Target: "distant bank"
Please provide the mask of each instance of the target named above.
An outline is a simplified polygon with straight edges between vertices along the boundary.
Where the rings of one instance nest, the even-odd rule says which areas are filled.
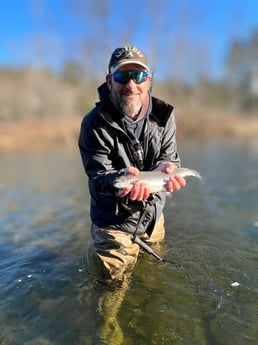
[[[39,149],[50,149],[56,147],[72,148],[77,147],[77,143],[81,120],[83,116],[68,116],[62,117],[38,119],[26,119],[18,121],[6,122],[0,123],[0,151],[32,150]],[[205,140],[215,138],[229,138],[250,139],[258,137],[258,117],[254,116],[246,116],[242,114],[222,114],[215,111],[208,112],[202,110],[193,112],[189,115],[178,112],[176,115],[177,125],[177,132],[178,138],[182,139],[186,138],[191,139]]]

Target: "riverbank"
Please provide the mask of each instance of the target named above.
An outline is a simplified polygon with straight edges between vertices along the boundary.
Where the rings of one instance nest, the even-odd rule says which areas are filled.
[[[14,151],[12,150],[26,151],[42,149],[50,149],[56,147],[74,148],[77,144],[78,136],[81,120],[80,116],[67,116],[62,118],[57,118],[49,119],[51,118],[39,119],[25,119],[20,121],[1,124],[0,131],[0,151]]]
[[[83,116],[66,116],[62,117],[38,119],[25,119],[21,121],[17,121],[1,123],[0,132],[0,151],[7,151],[45,149],[51,149],[55,147],[59,147],[72,148],[77,147],[77,142],[81,121]],[[258,136],[258,118],[254,116],[228,113],[223,114],[215,111],[204,112],[192,111],[190,116],[185,115],[190,112],[179,112],[176,114],[177,126],[177,135],[179,139],[189,138],[193,139],[204,140],[215,138],[228,138],[251,139]]]

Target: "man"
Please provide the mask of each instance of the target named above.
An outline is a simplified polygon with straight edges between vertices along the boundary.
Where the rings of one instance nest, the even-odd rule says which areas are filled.
[[[102,267],[102,278],[107,279],[116,279],[123,280],[132,270],[135,265],[139,251],[139,246],[131,240],[137,235],[143,240],[150,243],[162,241],[165,235],[163,209],[165,205],[165,193],[150,194],[148,186],[141,183],[135,183],[132,188],[117,190],[114,186],[115,179],[124,174],[136,175],[141,171],[159,170],[168,174],[173,172],[176,167],[180,166],[180,159],[177,151],[176,136],[176,127],[172,106],[151,96],[152,74],[144,53],[135,47],[131,46],[126,46],[114,50],[110,60],[105,83],[98,88],[100,100],[95,107],[82,121],[79,143],[80,150],[84,167],[89,179],[89,187],[91,198],[92,239],[96,256]],[[178,189],[186,183],[183,178],[176,176],[167,182],[166,186],[168,193]]]

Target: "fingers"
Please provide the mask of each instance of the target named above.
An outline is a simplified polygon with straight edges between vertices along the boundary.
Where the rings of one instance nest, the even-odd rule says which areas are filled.
[[[186,184],[186,180],[182,177],[178,175],[174,175],[176,176],[174,178],[176,179],[180,186],[185,186]]]
[[[127,195],[131,190],[131,188],[130,187],[126,187],[124,188],[119,190],[116,195],[117,195],[117,197],[121,198]]]
[[[173,174],[176,168],[175,164],[171,162],[165,162],[167,163],[162,163],[154,170],[159,171],[161,171],[167,174]]]
[[[130,200],[134,201],[135,200],[140,201],[148,198],[150,194],[148,187],[145,184],[141,183],[135,183],[132,188],[124,188],[119,194],[120,198],[121,197],[125,196],[130,193],[130,197],[129,195]],[[125,174],[130,174],[136,176],[139,174],[139,169],[138,169],[134,167],[129,167],[125,169]]]
[[[139,173],[139,169],[138,169],[135,167],[129,166],[131,167],[126,168],[124,171],[125,174],[130,174],[134,176],[137,176]]]
[[[186,183],[185,179],[180,176],[176,175],[175,176],[169,179],[166,185],[167,191],[169,192],[173,192],[174,188],[176,190],[179,190],[181,187],[186,185]]]
[[[131,190],[129,198],[133,201],[135,200],[140,201],[148,198],[150,194],[149,189],[145,184],[141,183],[135,183]]]
[[[126,187],[118,191],[118,193],[116,195],[119,197],[123,197],[129,194],[130,192],[129,199],[133,201],[135,200],[140,201],[148,198],[150,194],[148,187],[145,184],[141,183],[136,183],[131,187]],[[139,174],[139,169],[138,169],[134,167],[129,167],[124,170],[124,174],[130,174],[136,176]]]
[[[130,193],[129,198],[133,201],[140,201],[144,200],[148,198],[150,194],[149,189],[147,186],[142,183],[135,183],[132,188],[128,187],[126,187],[120,190],[117,195],[119,197],[123,197]]]
[[[164,168],[164,172],[167,174],[173,174],[176,168],[176,166],[171,162],[169,162],[165,164]]]
[[[129,166],[131,167],[128,167],[124,169],[124,173],[125,175],[130,174],[134,176],[137,176],[139,173],[139,169],[138,169],[135,167]],[[119,190],[116,194],[117,197],[121,197],[121,198],[125,196],[130,193],[130,192],[132,189],[132,187],[126,187],[124,188]]]

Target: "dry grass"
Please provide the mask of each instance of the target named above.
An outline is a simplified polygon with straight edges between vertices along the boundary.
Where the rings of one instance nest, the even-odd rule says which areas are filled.
[[[223,112],[220,110],[191,109],[188,111],[185,109],[177,114],[177,120],[178,136],[185,138],[187,137],[199,139],[220,138],[227,138],[250,139],[258,136],[258,118],[253,115],[241,113]]]
[[[0,132],[0,151],[15,150],[26,150],[45,149],[57,147],[64,147],[68,148],[77,146],[78,135],[80,126],[81,117],[69,116],[63,118],[45,119],[42,120],[38,119],[28,119],[16,122],[10,122],[1,125]]]
[[[58,147],[73,148],[77,147],[77,143],[82,117],[78,116],[67,116],[65,117],[60,117],[41,119],[28,119],[17,122],[12,122],[2,123],[0,129],[0,151],[8,151],[44,149],[48,149]],[[230,113],[222,114],[218,111],[201,111],[194,110],[188,111],[184,110],[176,114],[178,131],[178,137],[183,138],[190,138],[207,139],[220,137],[248,139],[249,138],[258,137],[258,118],[253,116],[234,114]]]

